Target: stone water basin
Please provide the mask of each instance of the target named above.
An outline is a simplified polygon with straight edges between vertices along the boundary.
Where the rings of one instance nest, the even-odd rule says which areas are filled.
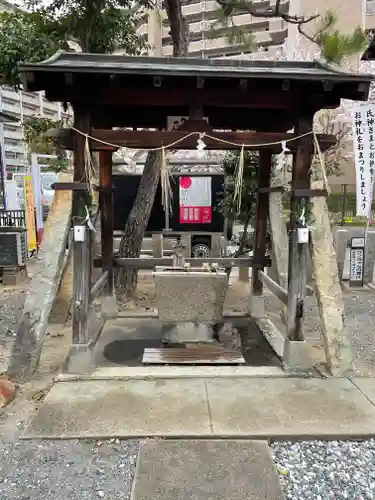
[[[197,323],[214,324],[223,320],[223,307],[228,285],[227,273],[222,268],[211,270],[204,268],[175,268],[157,267],[153,273],[158,313],[160,321],[165,324],[186,323]]]

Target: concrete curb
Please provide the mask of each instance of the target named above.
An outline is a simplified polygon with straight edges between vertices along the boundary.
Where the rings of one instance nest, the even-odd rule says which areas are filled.
[[[375,430],[371,433],[353,433],[301,434],[278,434],[274,433],[264,434],[243,434],[239,433],[227,434],[186,434],[182,435],[176,434],[150,434],[152,433],[120,434],[115,437],[122,440],[131,439],[149,439],[178,440],[231,440],[235,439],[248,440],[259,440],[266,441],[270,443],[277,441],[313,441],[317,440],[322,441],[363,441],[375,438]],[[33,439],[40,440],[75,440],[79,439],[86,440],[109,440],[114,438],[114,434],[87,434],[81,435],[77,433],[66,436],[26,434],[20,436],[20,440],[29,440]]]
[[[89,381],[110,380],[141,380],[164,379],[184,379],[207,378],[275,378],[295,377],[297,375],[287,373],[278,367],[261,367],[239,366],[203,366],[199,367],[189,366],[144,366],[140,367],[116,367],[100,368],[96,370],[91,374],[74,374],[62,373],[56,376],[54,382],[69,382],[91,380]]]

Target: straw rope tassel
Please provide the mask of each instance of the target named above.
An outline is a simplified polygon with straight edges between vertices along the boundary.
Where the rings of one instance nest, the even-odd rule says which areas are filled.
[[[245,156],[244,149],[244,145],[242,145],[240,152],[239,160],[235,172],[235,188],[233,201],[237,203],[237,213],[239,214],[241,210],[242,200],[243,175],[244,170]]]
[[[95,171],[91,154],[89,143],[89,138],[90,137],[86,136],[84,150],[84,155],[85,171],[87,182],[89,186],[89,191],[92,196],[93,193],[93,185],[92,178],[95,177]]]
[[[161,171],[160,169],[161,183],[162,205],[165,212],[171,212],[172,206],[170,202],[172,195],[172,191],[170,181],[170,175],[168,162],[165,151],[165,147],[162,147],[161,154]]]
[[[315,147],[315,152],[317,153],[321,170],[321,171],[323,178],[324,185],[327,190],[328,195],[329,195],[331,191],[329,185],[325,167],[325,163],[323,155],[321,151],[321,150],[317,136],[315,132],[313,132],[314,141]]]

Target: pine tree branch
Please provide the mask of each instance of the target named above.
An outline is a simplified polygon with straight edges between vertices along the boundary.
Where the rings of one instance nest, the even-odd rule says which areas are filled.
[[[244,10],[253,17],[264,18],[280,18],[291,24],[304,24],[309,23],[321,16],[319,14],[308,16],[302,16],[292,15],[282,12],[281,4],[281,0],[277,0],[275,5],[273,8],[269,8],[265,10],[257,9],[252,3],[245,0],[217,0],[217,2],[228,15],[235,15],[235,10]]]

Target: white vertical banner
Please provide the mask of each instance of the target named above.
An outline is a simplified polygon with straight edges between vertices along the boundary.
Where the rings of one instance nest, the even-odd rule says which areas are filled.
[[[353,134],[356,177],[356,210],[357,216],[362,216],[369,217],[371,213],[371,209],[373,194],[373,189],[375,174],[375,104],[365,104],[353,107]]]

